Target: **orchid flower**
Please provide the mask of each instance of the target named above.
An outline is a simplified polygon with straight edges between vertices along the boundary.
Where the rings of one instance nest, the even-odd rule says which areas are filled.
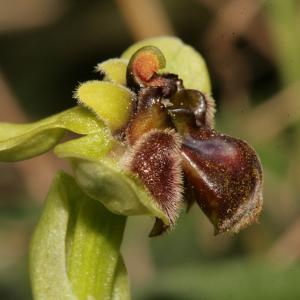
[[[54,147],[57,156],[69,159],[73,168],[74,178],[62,172],[56,177],[49,193],[44,211],[33,238],[31,253],[31,276],[35,299],[129,299],[125,268],[119,250],[125,223],[125,216],[147,215],[156,219],[149,236],[157,236],[173,228],[183,206],[189,208],[195,201],[215,227],[215,233],[236,232],[257,220],[262,207],[262,168],[256,152],[246,142],[218,132],[214,128],[215,103],[210,92],[210,84],[205,62],[196,51],[175,38],[167,37],[142,41],[132,46],[119,58],[111,59],[97,65],[96,70],[99,74],[99,79],[82,83],[73,92],[79,106],[35,123],[22,125],[0,124],[0,161],[16,161],[29,158],[43,153]],[[79,134],[78,138],[59,144],[66,130]]]

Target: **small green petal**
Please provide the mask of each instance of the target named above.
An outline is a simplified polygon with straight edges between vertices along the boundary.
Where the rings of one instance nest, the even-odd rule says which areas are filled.
[[[64,158],[69,158],[71,157],[98,161],[110,151],[117,142],[109,135],[105,129],[104,129],[96,133],[92,134],[57,145],[54,150],[55,154],[59,157]]]
[[[167,225],[169,225],[169,220],[165,213],[160,208],[151,196],[149,192],[143,186],[142,182],[129,172],[125,172],[118,167],[117,164],[107,160],[101,160],[101,162],[94,162],[83,160],[73,159],[73,167],[75,175],[75,179],[84,192],[92,198],[99,201],[109,210],[114,213],[127,216],[136,215],[147,215],[156,217],[162,220]]]
[[[162,51],[166,59],[166,67],[160,71],[162,72],[168,72],[178,74],[183,81],[186,88],[199,90],[204,93],[210,94],[211,88],[209,76],[206,64],[202,56],[191,47],[183,43],[180,39],[172,37],[160,37],[158,38],[153,38],[144,40],[135,44],[129,48],[122,54],[122,58],[130,59],[131,57],[139,48],[150,45],[155,46]]]
[[[114,83],[94,80],[96,81],[89,81],[81,84],[74,94],[79,103],[87,107],[93,111],[112,131],[116,131],[122,129],[127,123],[131,114],[134,97],[134,94],[128,89],[120,85]]]
[[[128,61],[129,60],[123,59],[113,58],[115,59],[110,59],[98,64],[96,67],[96,71],[105,73],[104,74],[104,80],[111,81],[118,84],[122,85],[126,85],[126,73]]]
[[[20,124],[0,123],[0,161],[15,161],[27,159],[41,154],[53,148],[62,138],[66,130],[79,134],[88,134],[93,133],[104,127],[104,124],[95,117],[93,113],[82,107],[76,107],[63,112],[41,120],[37,122],[26,124]]]

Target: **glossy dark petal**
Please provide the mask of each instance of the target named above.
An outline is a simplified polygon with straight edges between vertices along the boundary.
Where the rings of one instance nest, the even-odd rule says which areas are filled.
[[[155,88],[151,87],[141,89],[138,95],[138,100],[137,109],[134,116],[132,117],[126,130],[127,141],[132,145],[144,134],[148,132],[153,129],[164,129],[171,126],[171,122],[164,106],[161,102],[161,88]]]
[[[255,152],[246,142],[218,133],[213,130],[206,128],[190,130],[189,134],[184,137],[182,148],[183,167],[185,175],[189,183],[193,186],[196,196],[197,201],[204,212],[215,226],[216,233],[227,231],[236,232],[254,222],[261,211],[262,203],[262,170],[260,162]]]
[[[215,108],[215,104],[213,98],[209,96],[204,94],[199,91],[191,89],[183,89],[173,95],[170,100],[170,105],[169,109],[173,114],[176,119],[177,114],[188,113],[192,113],[195,119],[197,126],[206,126],[213,127],[214,119]],[[189,122],[187,119],[185,122]]]

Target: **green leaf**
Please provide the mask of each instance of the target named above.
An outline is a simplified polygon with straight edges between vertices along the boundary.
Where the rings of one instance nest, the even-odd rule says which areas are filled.
[[[226,261],[218,260],[212,263],[208,263],[202,262],[200,265],[195,262],[191,265],[175,265],[167,270],[159,269],[157,275],[141,289],[135,299],[141,300],[152,299],[173,299],[198,300],[200,299],[211,300],[280,300],[284,299],[295,300],[299,299],[300,291],[299,281],[300,269],[298,262],[285,268],[275,263],[269,264],[266,259],[262,260],[246,260],[236,259]]]
[[[116,131],[122,129],[127,123],[132,112],[132,108],[134,101],[134,94],[130,90],[123,86],[115,83],[95,80],[91,81],[88,81],[80,85],[76,91],[75,96],[79,103],[80,104],[92,110],[112,131]]]
[[[69,216],[69,197],[67,194],[66,186],[73,186],[72,179],[60,172],[56,177],[53,182],[52,186],[47,198],[44,210],[31,242],[30,259],[30,266],[32,289],[34,299],[38,300],[42,299],[73,300],[76,298],[73,292],[68,278],[66,266],[66,247],[65,243],[66,239]]]
[[[39,300],[62,300],[113,299],[113,294],[119,293],[120,297],[126,299],[129,292],[126,286],[126,270],[119,266],[121,258],[119,250],[125,224],[125,217],[118,216],[110,213],[99,203],[91,199],[82,192],[72,177],[64,173],[60,173],[55,178],[47,198],[45,207],[31,243],[30,262],[31,279],[34,299]]]
[[[166,67],[160,71],[162,72],[169,72],[177,74],[183,81],[186,88],[195,89],[199,90],[204,93],[210,94],[211,88],[209,76],[206,64],[202,56],[191,47],[183,43],[180,39],[173,37],[161,37],[157,38],[153,38],[144,40],[135,44],[130,47],[122,54],[122,58],[130,59],[131,57],[139,48],[150,45],[158,47],[163,53],[166,59]]]
[[[104,124],[95,117],[93,113],[82,107],[75,107],[60,113],[33,123],[25,124],[20,124],[0,123],[0,161],[15,161],[27,159],[41,154],[53,148],[62,138],[66,130],[83,135],[94,133],[100,130],[104,127]]]
[[[126,85],[126,75],[128,60],[115,58],[116,59],[110,59],[98,64],[96,67],[96,71],[97,71],[104,74],[104,80],[111,81],[118,84],[125,85]]]
[[[122,170],[115,162],[104,159],[99,162],[93,162],[85,160],[74,159],[72,165],[74,170],[74,174],[77,182],[84,192],[88,194],[92,198],[100,202],[109,210],[114,213],[127,216],[136,215],[147,215],[159,218],[167,225],[169,224],[169,219],[154,200],[139,179],[129,172]]]

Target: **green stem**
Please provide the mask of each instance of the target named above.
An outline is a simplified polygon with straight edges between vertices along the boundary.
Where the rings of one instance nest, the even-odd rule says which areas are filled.
[[[75,294],[78,300],[93,299],[111,299],[112,290],[118,261],[120,258],[119,250],[122,240],[125,223],[125,217],[119,216],[111,213],[98,202],[90,199],[86,199],[80,203],[74,230],[68,253],[68,274]]]
[[[126,218],[111,213],[98,202],[88,197],[82,192],[73,178],[65,173],[61,173],[56,176],[50,189],[42,215],[33,237],[31,245],[30,260],[31,279],[34,299],[39,300],[101,300],[130,299],[126,272],[119,249],[122,241]]]

